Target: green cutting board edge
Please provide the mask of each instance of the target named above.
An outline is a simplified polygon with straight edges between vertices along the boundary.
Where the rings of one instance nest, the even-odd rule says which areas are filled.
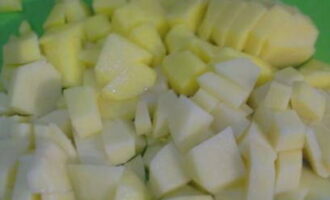
[[[24,20],[28,20],[32,24],[32,28],[40,35],[43,33],[42,26],[44,22],[54,4],[55,0],[23,0],[23,11],[15,13],[0,13],[0,55],[2,55],[2,47],[6,42],[11,34],[16,34],[20,23]],[[330,8],[330,0],[282,0],[286,3],[299,7],[303,12],[311,17],[319,29],[320,33],[318,41],[316,45],[317,52],[316,50],[315,58],[319,59],[328,63],[330,63],[330,56],[327,55],[330,50],[330,16],[329,12]],[[0,67],[2,62],[2,56],[0,56]],[[84,0],[90,4],[92,0]]]

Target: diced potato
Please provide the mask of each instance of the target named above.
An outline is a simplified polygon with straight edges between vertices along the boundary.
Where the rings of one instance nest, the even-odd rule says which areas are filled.
[[[245,167],[241,158],[232,130],[229,128],[222,132],[203,142],[191,149],[187,155],[187,166],[191,176],[196,183],[211,193],[214,194],[218,192],[226,186],[242,178],[245,174]],[[218,173],[220,171],[223,173]]]
[[[68,109],[73,128],[80,137],[85,137],[93,135],[99,133],[102,129],[102,125],[101,118],[97,104],[96,96],[92,88],[86,87],[75,87],[64,90],[64,96],[68,106]]]
[[[131,170],[138,176],[141,181],[145,181],[146,180],[146,176],[145,167],[143,159],[141,155],[139,155],[129,161],[125,165],[126,168]]]
[[[151,161],[149,170],[150,172],[150,182],[152,189],[154,193],[157,197],[161,197],[167,193],[171,192],[178,188],[187,184],[190,180],[189,176],[185,172],[183,161],[180,154],[177,150],[173,143],[169,143],[160,150]]]
[[[312,86],[314,87],[327,89],[330,88],[330,68],[328,64],[318,60],[312,59],[312,60],[305,64],[300,68],[300,72],[302,73],[305,78],[306,82],[307,82]]]
[[[150,196],[144,183],[139,178],[135,173],[128,169],[126,169],[117,187],[116,192],[114,199],[115,200],[132,200],[130,199],[139,200],[149,200]]]
[[[0,161],[1,159],[0,166],[0,198],[4,198],[6,194],[8,189],[14,186],[16,173],[16,166],[18,158],[27,152],[27,142],[23,140],[22,140],[3,139],[5,140],[0,140]]]
[[[183,96],[179,98],[176,104],[173,105],[168,118],[170,131],[172,137],[174,142],[180,151],[186,152],[199,143],[206,139],[207,135],[205,132],[213,121],[213,117],[208,113],[193,102],[189,99]]]
[[[3,50],[4,63],[7,64],[26,64],[40,59],[41,58],[41,54],[39,46],[38,36],[34,33],[32,32],[25,35],[23,35],[17,38],[10,39],[7,44],[4,45]]]
[[[223,103],[219,103],[212,113],[211,113],[214,118],[214,120],[212,123],[212,128],[217,132],[224,131],[227,127],[231,127],[233,131],[235,138],[239,139],[243,134],[248,127],[250,123],[250,121],[246,118],[246,114],[243,110],[229,106]]]
[[[110,23],[107,17],[103,15],[96,15],[86,19],[84,26],[84,29],[86,36],[89,41],[95,41],[106,36],[110,33],[111,27]]]
[[[103,142],[106,153],[112,165],[117,165],[125,163],[135,155],[135,140],[134,135],[135,135],[132,125],[127,122],[120,120],[110,121],[105,123],[104,128],[102,134]]]
[[[136,133],[139,135],[146,135],[151,134],[152,130],[152,123],[150,114],[147,102],[141,99],[138,103],[137,106],[135,116],[135,121],[134,119]]]
[[[148,0],[139,0],[137,1],[133,1],[115,10],[112,19],[113,30],[119,33],[124,35],[128,35],[133,28],[138,25],[149,23],[155,26],[161,35],[165,35],[167,27],[167,23],[165,19],[165,14],[163,9],[158,1]]]
[[[226,8],[221,15],[217,19],[215,24],[211,35],[211,39],[219,46],[223,47],[225,45],[228,35],[228,33],[231,27],[234,22],[240,15],[245,8],[247,4],[245,1],[229,1],[229,2],[226,7]],[[243,18],[245,19],[248,17],[246,16]]]
[[[79,54],[79,60],[87,67],[93,67],[95,66],[97,62],[101,51],[100,47],[96,46],[91,47],[87,48],[86,48],[82,50]]]
[[[97,134],[97,135],[86,137],[88,138],[79,138],[81,137],[75,135],[74,139],[80,163],[84,164],[101,165],[109,165],[111,164],[105,152],[103,145],[101,134]]]
[[[133,28],[128,37],[134,42],[151,53],[153,56],[152,66],[158,66],[161,62],[165,56],[166,52],[166,50],[162,41],[162,39],[155,26],[151,24],[143,24],[134,28]]]
[[[302,159],[302,150],[293,150],[295,151],[280,152],[277,159],[276,164],[276,169],[277,177],[276,175],[275,193],[277,194],[285,192],[288,192],[298,188],[299,186],[302,169],[303,160]]]
[[[19,165],[16,177],[14,188],[13,187],[12,199],[19,200],[37,200],[37,194],[34,194],[29,188],[29,187],[26,176],[30,167],[32,164],[33,160],[33,156],[29,155],[25,156],[24,156],[19,159]]]
[[[230,1],[226,0],[210,0],[207,7],[206,12],[198,29],[198,36],[205,40],[209,40],[213,31],[214,27],[217,23],[217,19],[223,17],[228,5]]]
[[[296,112],[292,110],[286,110],[288,111],[278,112],[274,113],[274,118],[271,126],[270,131],[267,135],[269,138],[271,143],[276,151],[287,151],[291,150],[302,149],[304,145],[305,139],[304,133],[306,128],[304,124],[300,119]]]
[[[54,124],[60,128],[68,137],[71,137],[72,135],[71,131],[72,131],[71,123],[68,111],[64,109],[57,109],[59,110],[55,110],[43,116],[38,119],[37,120],[38,123],[49,124]]]
[[[291,102],[293,108],[300,116],[300,117],[309,122],[318,121],[322,119],[324,115],[325,111],[326,102],[325,97],[320,91],[308,85],[307,83],[303,82],[295,82],[293,85],[293,91],[292,95]]]
[[[83,67],[79,60],[79,54],[81,50],[82,46],[82,41],[83,33],[82,24],[78,23],[73,23],[61,27],[56,29],[52,31],[46,32],[43,36],[40,41],[42,49],[45,55],[49,62],[53,64],[57,70],[61,73],[62,77],[63,86],[66,87],[76,86],[82,83],[82,79]]]
[[[59,73],[50,64],[45,61],[38,61],[33,63],[22,66],[16,69],[10,83],[8,91],[9,95],[10,107],[15,111],[21,114],[24,114],[38,116],[42,115],[54,109],[56,102],[60,96],[61,92],[61,77]],[[38,76],[38,74],[42,74],[42,76]]]
[[[322,153],[322,157],[326,166],[330,171],[330,147],[328,144],[328,142],[330,138],[329,129],[323,124],[314,124],[312,127],[313,129],[318,142]]]
[[[195,32],[201,20],[205,10],[206,5],[206,1],[200,0],[188,0],[186,1],[177,1],[169,11],[167,14],[167,18],[169,25],[173,27],[174,26],[180,24],[182,24],[189,29]]]
[[[219,50],[214,57],[211,63],[216,63],[228,61],[239,58],[246,58],[253,62],[254,64],[260,68],[260,74],[258,80],[256,84],[260,85],[272,79],[273,75],[273,69],[270,65],[259,58],[255,56],[252,56],[247,54],[230,48],[225,47],[220,50]]]
[[[184,52],[179,52],[171,54],[164,59],[162,66],[162,70],[169,80],[170,84],[175,91],[181,94],[190,95],[194,94],[198,88],[197,81],[196,82],[197,77],[203,73],[208,69],[207,65],[196,56],[192,53],[188,51],[182,51]]]
[[[284,111],[288,109],[291,96],[292,92],[292,88],[281,83],[274,81],[270,82],[269,82],[264,85],[259,87],[253,91],[250,97],[249,102],[254,108],[256,108],[260,106],[264,106],[272,109],[278,111]]]
[[[94,69],[93,68],[89,68],[84,71],[83,78],[83,86],[92,88],[96,94],[97,97],[99,97],[100,88],[98,84],[97,83],[97,82]]]
[[[322,152],[316,135],[313,129],[309,128],[306,131],[306,140],[304,148],[305,157],[310,164],[314,172],[319,176],[324,178],[328,178],[330,176],[330,172],[328,168],[325,165]]]
[[[127,0],[94,0],[93,3],[93,7],[95,12],[99,14],[105,15],[109,17],[111,17],[114,11],[118,8],[126,4],[127,2]]]
[[[212,72],[207,72],[199,77],[198,80],[200,87],[223,102],[231,105],[235,107],[239,107],[241,105],[247,100],[249,93],[237,84],[231,81],[224,77]]]
[[[255,86],[256,83],[258,78],[259,78],[260,70],[257,65],[253,63],[253,62],[246,58],[237,58],[239,59],[235,59],[228,61],[219,63],[215,65],[215,69],[216,73],[217,73],[236,83],[242,88],[244,88],[248,93],[252,93],[251,92]]]
[[[269,11],[262,17],[250,33],[247,41],[243,50],[250,54],[258,56],[261,55],[263,48],[267,41],[272,35],[274,33],[279,29],[282,31],[281,26],[285,21],[290,19],[291,15],[288,10],[286,10],[284,6],[279,5],[275,5],[271,7]]]
[[[110,81],[102,90],[102,96],[107,99],[118,101],[130,99],[134,98],[141,94],[146,90],[152,87],[156,80],[156,74],[154,70],[149,67],[145,65],[135,65],[128,67],[127,71],[124,71]]]
[[[0,12],[10,12],[21,11],[23,9],[21,0],[2,0],[0,3]]]
[[[136,112],[137,101],[138,102],[137,98],[127,99],[129,100],[116,101],[107,99],[101,96],[99,96],[98,101],[99,108],[102,119],[110,120],[119,119],[117,118],[128,120],[133,120]]]
[[[102,200],[107,200],[115,195],[116,189],[124,172],[124,167],[113,167],[105,165],[86,165],[72,164],[68,166],[68,173],[72,182],[73,187],[77,199],[82,200],[89,200],[93,199]]]
[[[225,42],[226,46],[228,46],[238,50],[241,51],[244,47],[251,31],[258,22],[265,14],[267,12],[267,8],[262,4],[258,2],[247,2],[246,7],[242,8],[240,12],[236,17],[229,28],[227,35],[226,41]]]
[[[148,146],[143,155],[144,166],[145,165],[148,169],[150,166],[150,164],[153,159],[157,154],[165,145],[162,143],[156,143],[154,144],[148,144]]]
[[[203,89],[199,89],[191,99],[202,108],[206,111],[210,113],[218,106],[219,102],[219,100],[204,90]]]
[[[269,145],[263,140],[250,140],[248,155],[249,171],[247,189],[247,200],[272,200],[273,198],[275,186],[275,176],[276,178],[275,170],[275,166],[276,154],[272,148],[269,148]]]
[[[330,184],[329,180],[324,178],[320,177],[309,169],[305,167],[302,171],[301,184],[301,186],[303,190],[307,190],[307,194],[304,200],[327,199],[330,197],[330,193],[328,189],[330,185]]]
[[[8,95],[2,92],[0,92],[0,114],[3,115],[9,114],[11,112],[10,109],[9,105],[10,103]]]
[[[61,149],[61,147],[54,143],[45,140],[38,143],[37,148],[35,155],[33,155],[30,168],[28,170],[27,175],[27,179],[30,190],[34,193],[59,193],[68,192],[72,190],[71,184],[67,175],[66,170],[66,161],[67,157],[66,152]]]
[[[149,52],[132,43],[125,38],[117,34],[110,34],[107,38],[104,44],[95,68],[96,77],[99,84],[102,86],[106,85],[107,83],[115,78],[122,73],[131,69],[131,65],[143,64],[147,64],[151,62],[152,56]]]
[[[48,30],[52,28],[60,26],[65,25],[66,22],[65,5],[63,2],[59,2],[54,5],[54,6],[46,20],[43,26],[44,29]]]
[[[66,20],[68,23],[77,22],[82,20],[86,18],[90,15],[90,11],[88,6],[83,1],[79,0],[72,0],[68,1],[64,1],[65,10],[65,14]]]
[[[277,81],[281,83],[285,84],[289,86],[292,86],[295,81],[303,81],[305,80],[304,77],[299,71],[292,67],[287,67],[289,68],[286,68],[276,72],[274,78]]]

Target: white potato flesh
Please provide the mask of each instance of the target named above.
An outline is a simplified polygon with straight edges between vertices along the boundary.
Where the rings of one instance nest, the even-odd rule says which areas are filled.
[[[135,116],[135,122],[134,120],[136,132],[139,135],[147,135],[151,133],[152,129],[152,123],[150,114],[148,106],[146,101],[144,100],[140,100],[137,105]]]

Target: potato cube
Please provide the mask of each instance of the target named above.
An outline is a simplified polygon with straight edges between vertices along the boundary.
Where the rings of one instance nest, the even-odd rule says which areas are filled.
[[[112,120],[120,118],[121,119],[129,120],[133,120],[136,112],[138,100],[135,98],[120,101],[110,100],[101,96],[99,96],[98,99],[98,104],[100,112],[102,119],[108,120]]]
[[[204,90],[203,89],[199,89],[191,99],[202,108],[206,111],[210,113],[216,108],[219,103],[219,100]]]
[[[203,142],[191,149],[187,155],[187,166],[189,166],[190,174],[195,182],[209,192],[213,194],[217,193],[224,187],[242,178],[245,174],[245,167],[241,158],[232,130],[229,128],[218,134]],[[223,173],[219,173],[220,170]]]
[[[96,15],[86,19],[84,26],[84,29],[86,36],[89,41],[95,41],[102,38],[106,36],[110,33],[111,27],[110,23],[107,17],[103,15]]]
[[[38,119],[37,120],[38,123],[49,124],[54,124],[60,128],[68,137],[71,137],[73,135],[71,134],[72,128],[69,113],[67,110],[63,109],[57,109],[59,110],[55,110],[43,116]]]
[[[185,172],[184,167],[183,161],[180,154],[177,150],[173,143],[170,143],[165,146],[155,155],[150,164],[150,169],[149,167],[150,175],[150,183],[153,191],[156,196],[160,197],[168,193],[173,191],[178,188],[187,184],[190,180],[189,176]]]
[[[105,123],[104,128],[102,134],[103,142],[106,153],[112,165],[117,165],[125,163],[135,155],[135,136],[134,138],[135,133],[132,126],[127,122],[120,120],[110,121]]]
[[[323,159],[326,166],[330,169],[330,147],[327,142],[330,138],[329,130],[324,124],[320,123],[321,124],[314,124],[312,127],[313,129],[318,142],[321,150]]]
[[[115,195],[116,189],[124,172],[124,167],[116,167],[104,165],[86,165],[72,164],[68,166],[68,173],[72,182],[73,188],[77,199],[82,200],[89,200],[93,199],[102,200],[106,200]]]
[[[237,84],[231,81],[224,77],[212,72],[207,72],[199,77],[198,80],[200,87],[223,102],[231,105],[235,107],[238,107],[244,103],[248,97],[249,93]]]
[[[165,58],[162,65],[162,69],[164,73],[168,78],[170,84],[175,91],[181,94],[190,95],[194,94],[198,87],[196,80],[198,76],[207,71],[207,65],[196,56],[192,53],[188,51],[180,52],[171,54]]]
[[[73,128],[80,137],[85,137],[90,136],[96,134],[100,132],[102,128],[102,124],[100,115],[95,94],[92,88],[86,87],[75,87],[64,90],[64,96],[68,106],[68,109]]]
[[[47,18],[44,24],[43,23],[43,28],[47,30],[51,29],[52,28],[60,26],[65,25],[66,21],[65,10],[65,5],[63,2],[59,2],[57,3],[56,3],[50,12],[50,13]]]
[[[289,67],[284,69],[283,69],[275,73],[274,79],[279,82],[285,84],[289,86],[292,86],[295,81],[303,81],[305,80],[303,75],[297,70],[295,68]]]
[[[52,110],[56,107],[56,103],[61,93],[61,77],[59,73],[54,69],[54,67],[45,61],[38,61],[33,63],[22,66],[16,69],[12,78],[10,82],[9,89],[9,95],[10,107],[15,111],[19,113],[24,114],[38,116],[42,115]],[[37,74],[42,74],[42,76],[37,76]]]
[[[132,159],[124,165],[127,169],[131,170],[138,176],[140,180],[145,181],[146,179],[146,174],[145,167],[143,159],[141,155],[139,155]]]
[[[318,88],[322,88],[326,89],[330,88],[330,72],[329,68],[330,69],[328,64],[318,60],[312,59],[301,67],[300,70],[306,81],[308,83],[312,86]]]
[[[139,135],[146,135],[151,134],[152,130],[152,124],[151,117],[150,115],[148,106],[146,101],[141,99],[138,103],[137,106],[136,110],[134,123],[135,125],[136,133]]]
[[[326,102],[325,97],[320,91],[308,85],[307,83],[303,82],[295,82],[293,85],[293,91],[291,101],[293,109],[300,115],[300,117],[309,122],[319,121],[323,118],[325,111]]]
[[[105,16],[111,17],[114,11],[118,8],[126,4],[127,2],[127,0],[94,0],[93,3],[93,7],[94,11],[98,14],[107,15]]]
[[[85,2],[78,0],[72,0],[70,1],[64,1],[65,10],[65,14],[66,20],[68,23],[78,22],[86,18],[90,15],[90,11],[89,8]]]

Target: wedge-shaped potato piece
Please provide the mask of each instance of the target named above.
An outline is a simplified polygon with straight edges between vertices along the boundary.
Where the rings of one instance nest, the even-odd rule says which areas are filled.
[[[182,158],[180,154],[176,148],[173,143],[170,143],[165,146],[155,155],[150,164],[150,169],[149,167],[150,175],[150,184],[154,193],[157,197],[161,197],[167,193],[171,192],[188,183],[190,179],[186,172],[184,168],[184,164]]]
[[[30,190],[34,193],[60,193],[72,191],[72,187],[68,176],[67,175],[66,167],[67,155],[65,151],[61,149],[61,147],[54,143],[49,141],[44,141],[37,142],[37,147],[35,155],[34,154],[32,164],[30,167],[26,176]]]
[[[229,1],[229,2],[222,14],[218,17],[212,33],[211,38],[217,45],[222,47],[225,45],[228,35],[228,33],[232,25],[237,18],[240,14],[245,8],[247,4],[245,1]]]
[[[65,25],[66,21],[65,12],[65,4],[62,2],[57,2],[52,9],[49,14],[44,24],[43,23],[43,28],[47,30],[51,29],[52,28],[60,26]]]
[[[73,128],[80,137],[85,137],[93,135],[101,131],[102,125],[99,109],[98,110],[96,96],[92,88],[81,86],[83,87],[73,87],[65,90],[64,93],[65,99],[67,103],[69,113]]]
[[[206,5],[206,1],[200,0],[189,0],[185,1],[177,1],[169,11],[167,15],[167,19],[170,26],[172,27],[179,24],[182,24],[189,29],[195,32],[201,20],[205,10]]]
[[[126,4],[127,2],[127,0],[94,0],[93,3],[93,7],[94,11],[98,14],[107,15],[105,16],[111,17],[114,11],[118,8]]]
[[[90,15],[90,11],[88,6],[87,5],[84,1],[76,0],[73,0],[69,1],[64,1],[65,10],[65,14],[66,20],[68,23],[78,22],[86,18]]]
[[[275,5],[271,7],[269,11],[263,16],[252,30],[249,35],[248,39],[243,50],[250,54],[258,56],[261,55],[263,48],[267,41],[271,36],[271,35],[279,29],[282,31],[281,26],[286,20],[290,20],[292,15],[291,14],[284,6],[279,5]]]
[[[196,56],[192,53],[188,51],[180,52],[171,54],[165,58],[162,65],[162,69],[164,73],[167,77],[172,88],[177,92],[181,94],[190,95],[194,94],[197,89],[198,89],[198,85],[196,80],[198,76],[205,72],[208,68],[206,64]]]
[[[33,160],[33,156],[31,155],[27,155],[22,157],[19,159],[18,169],[16,177],[15,183],[12,194],[12,199],[19,200],[36,200],[38,199],[37,194],[34,194],[30,189],[28,184],[26,175],[27,175],[29,169],[32,164]]]
[[[149,195],[146,187],[143,181],[141,181],[137,175],[132,171],[128,169],[125,169],[125,171],[123,174],[118,186],[117,187],[115,195],[114,200],[132,200],[130,199],[139,200],[148,200],[150,199],[150,195]]]
[[[305,139],[304,133],[306,128],[304,124],[300,119],[296,112],[292,110],[289,110],[281,112],[276,112],[274,115],[274,120],[271,126],[270,131],[268,134],[270,141],[276,151],[287,151],[291,150],[302,149],[304,145]]]
[[[293,150],[295,151],[291,151],[281,152],[278,155],[278,157],[276,163],[276,171],[277,175],[276,176],[275,193],[277,194],[285,192],[288,192],[297,189],[299,186],[302,169],[303,160],[302,159],[302,150]]]
[[[273,199],[275,184],[275,166],[276,154],[272,148],[269,148],[269,146],[265,140],[250,140],[249,147],[248,156],[249,170],[247,192],[247,200],[271,200]]]
[[[330,172],[328,168],[326,166],[323,157],[322,151],[316,135],[313,129],[309,128],[307,128],[306,133],[306,143],[305,141],[304,151],[306,158],[309,162],[314,172],[319,176],[324,178],[328,178],[330,176]]]
[[[223,102],[231,105],[235,107],[239,107],[241,105],[247,100],[249,93],[249,92],[245,90],[236,83],[226,78],[225,77],[212,72],[207,72],[202,75],[198,78],[198,82],[200,87]]]
[[[10,106],[13,110],[21,114],[24,114],[38,116],[42,115],[52,110],[56,107],[56,102],[60,96],[61,92],[61,77],[59,73],[54,69],[54,67],[45,61],[37,61],[30,64],[24,65],[16,69],[10,83],[8,93],[9,91],[9,96]],[[38,76],[37,74],[42,74],[42,76]]]
[[[32,62],[40,59],[41,58],[41,54],[39,46],[38,36],[34,33],[32,32],[19,36],[21,37],[15,38],[11,38],[8,42],[8,43],[4,45],[3,50],[4,63],[9,64],[24,64]]]
[[[260,106],[264,106],[278,111],[284,111],[288,109],[291,96],[292,92],[292,88],[276,81],[271,81],[262,86],[259,87],[253,91],[251,95],[249,100],[249,104],[256,108]]]
[[[223,17],[227,8],[227,7],[230,2],[231,1],[225,0],[213,0],[209,1],[206,11],[206,12],[198,29],[198,36],[205,40],[209,40],[212,34],[214,27],[217,23],[217,19]]]
[[[193,102],[189,99],[183,96],[179,98],[176,104],[172,105],[173,107],[170,112],[169,118],[169,122],[170,132],[175,144],[182,152],[186,152],[193,147],[201,142],[206,139],[207,134],[205,133],[213,121],[213,117],[208,113]]]
[[[133,120],[134,118],[137,107],[137,102],[138,102],[137,98],[135,98],[119,101],[114,100],[110,100],[99,95],[98,99],[98,103],[100,112],[102,119],[108,120],[112,120],[120,118],[121,119],[129,120]]]
[[[264,133],[269,133],[274,119],[274,115],[275,113],[273,109],[263,106],[259,106],[255,111],[254,116],[253,114],[253,119],[260,127]]]
[[[134,28],[133,28],[128,37],[134,42],[151,53],[153,56],[152,65],[154,66],[158,66],[166,55],[166,49],[163,43],[161,36],[158,32],[155,26],[151,24],[143,24]]]
[[[260,85],[272,79],[274,74],[273,69],[270,65],[259,58],[255,56],[252,56],[248,54],[232,49],[233,48],[223,47],[225,48],[221,48],[221,50],[217,51],[213,58],[213,60],[211,60],[211,63],[216,63],[228,61],[235,59],[241,58],[245,58],[248,59],[253,62],[256,66],[260,68],[260,74],[258,80],[256,84]]]
[[[95,69],[96,76],[98,83],[102,86],[106,85],[107,83],[115,78],[122,73],[130,70],[133,66],[130,65],[144,64],[143,63],[147,64],[151,62],[152,56],[149,52],[132,43],[123,37],[117,34],[112,34],[107,37],[102,49],[97,63]]]
[[[95,41],[102,38],[106,36],[110,33],[111,27],[110,22],[106,16],[102,15],[96,15],[86,19],[84,26],[84,31],[88,40],[91,41]]]
[[[281,68],[282,67],[295,66],[300,64],[304,62],[308,59],[313,55],[315,51],[314,47],[318,36],[318,31],[316,27],[310,19],[297,11],[294,15],[280,22],[280,26],[271,33],[261,52],[261,58],[272,64],[272,66]]]
[[[37,120],[38,123],[47,124],[55,124],[59,128],[69,137],[73,136],[72,135],[71,130],[72,132],[72,127],[70,119],[69,112],[65,109],[57,109],[59,110],[55,110],[43,116],[38,119]]]
[[[113,120],[115,121],[106,122],[103,129],[102,136],[105,150],[108,157],[110,161],[113,165],[117,165],[125,163],[135,155],[135,139],[134,137],[135,133],[130,123],[120,120]]]
[[[268,10],[262,3],[254,2],[247,2],[247,3],[244,8],[242,8],[240,12],[236,17],[229,28],[227,35],[226,42],[225,40],[225,45],[231,47],[240,51],[243,49],[250,33],[261,18],[265,15]]]
[[[169,134],[169,115],[173,105],[175,105],[177,101],[177,97],[175,93],[172,91],[168,91],[164,93],[158,98],[156,107],[153,118],[153,130],[152,134],[154,138],[158,138],[166,136]]]
[[[292,67],[287,67],[289,68],[286,68],[276,72],[274,78],[274,79],[279,82],[285,84],[289,86],[292,86],[295,81],[303,81],[305,80],[303,74],[301,73],[296,69]]]
[[[323,159],[326,166],[326,167],[330,169],[330,148],[327,141],[329,141],[330,136],[329,132],[330,133],[329,129],[323,124],[321,123],[317,123],[319,124],[314,124],[312,127],[313,129],[318,142],[321,150]]]
[[[211,113],[216,107],[219,103],[219,100],[204,90],[203,89],[199,89],[191,99],[202,108],[206,111]]]
[[[72,182],[75,194],[77,199],[84,200],[98,199],[99,200],[106,200],[114,197],[117,187],[123,175],[124,171],[124,167],[114,167],[103,165],[86,165],[72,164],[68,166],[68,173]]]
[[[232,107],[223,103],[219,103],[212,113],[211,113],[214,118],[214,120],[212,123],[212,127],[215,131],[219,132],[224,130],[228,127],[231,127],[233,131],[235,138],[240,138],[248,127],[250,123],[250,122],[246,117],[246,113],[242,110],[241,109]]]
[[[309,122],[319,121],[323,118],[325,111],[326,102],[325,97],[322,93],[322,92],[312,87],[306,83],[304,82],[295,82],[293,85],[293,91],[291,101],[293,109],[300,115],[300,117]]]
[[[82,78],[83,68],[79,60],[79,54],[82,47],[83,29],[81,23],[73,23],[63,26],[59,27],[54,30],[46,32],[40,40],[41,46],[44,53],[49,62],[53,64],[56,69],[61,73],[62,77],[63,86],[68,87],[75,86],[81,84]]]
[[[159,1],[145,0],[139,0],[137,1],[132,1],[117,9],[114,13],[112,19],[112,24],[113,30],[119,33],[124,35],[128,35],[132,29],[137,26],[142,24],[149,23],[155,26],[161,35],[165,35],[167,28],[167,23],[165,18],[165,14],[163,9],[161,6]]]
[[[226,62],[222,62],[215,65],[215,69],[216,73],[217,73],[236,83],[242,88],[243,88],[249,93],[252,91],[259,77],[260,71],[259,67],[250,60],[245,58],[241,58],[237,59],[234,59]]]
[[[0,161],[1,159],[0,166],[0,198],[4,198],[9,189],[15,184],[16,168],[17,167],[15,167],[20,156],[27,152],[28,148],[27,142],[23,140],[4,139],[0,141]]]
[[[312,86],[318,88],[322,88],[326,89],[330,88],[330,68],[328,64],[318,60],[313,59],[307,63],[300,68],[300,72],[302,73],[305,78],[306,82],[307,82]]]
[[[146,101],[142,99],[138,102],[135,115],[135,119],[134,121],[136,133],[139,135],[146,135],[151,134],[152,130],[152,123],[150,114],[148,106]]]
[[[157,75],[153,69],[146,65],[137,65],[131,64],[133,65],[128,67],[127,71],[123,71],[111,80],[102,90],[102,95],[104,98],[116,101],[120,101],[135,98],[154,85]]]
[[[84,138],[82,138],[76,135],[75,135],[74,139],[77,151],[78,157],[79,160],[81,164],[102,165],[111,165],[111,164],[107,156],[103,146],[103,141],[100,133],[96,135],[91,136]]]
[[[218,134],[203,142],[191,149],[187,155],[187,164],[190,174],[195,182],[209,192],[213,194],[217,193],[224,187],[242,178],[245,174],[245,167],[241,158],[232,130],[229,128]],[[220,171],[223,173],[218,173]]]

